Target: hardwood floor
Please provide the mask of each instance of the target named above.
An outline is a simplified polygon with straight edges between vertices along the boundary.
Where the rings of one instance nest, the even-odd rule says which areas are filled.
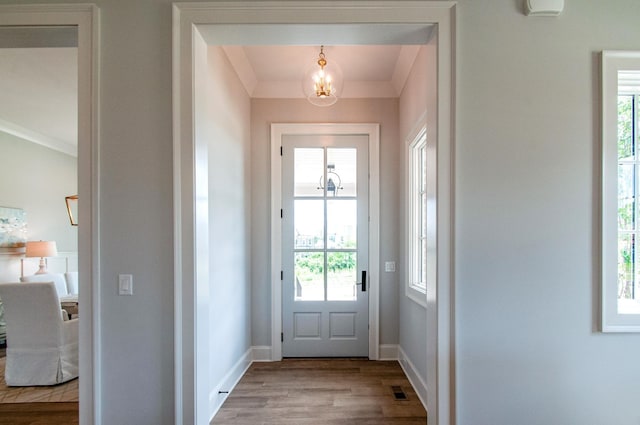
[[[212,422],[217,425],[404,425],[426,425],[426,413],[421,403],[397,362],[376,362],[360,359],[286,359],[281,362],[253,364],[229,396]],[[78,402],[61,403],[20,403],[0,404],[0,425],[78,425]],[[395,400],[392,387],[400,387],[407,397],[404,401]]]
[[[0,404],[0,425],[75,425],[79,424],[78,413],[78,402],[58,402],[56,403],[22,403]]]
[[[361,359],[286,359],[281,362],[253,364],[226,400],[211,424],[240,425],[354,425],[401,425],[426,424],[426,413],[421,403],[397,362],[377,362]],[[395,400],[393,387],[401,387],[408,399],[401,401]]]

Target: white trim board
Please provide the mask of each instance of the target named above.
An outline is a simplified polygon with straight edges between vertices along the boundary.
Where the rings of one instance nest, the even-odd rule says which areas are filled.
[[[381,344],[379,347],[379,361],[391,361],[399,359],[398,351],[399,347],[395,344]],[[252,356],[253,362],[269,362],[273,361],[271,351],[272,353],[272,346],[252,346]]]
[[[221,383],[211,390],[209,396],[210,409],[208,410],[212,413],[208,421],[211,422],[229,395],[244,375],[253,362],[254,353],[255,347],[250,347],[238,360],[221,381]]]
[[[272,353],[271,355],[272,350],[271,346],[253,346],[252,349],[252,356],[253,362],[270,362],[272,358]]]
[[[78,252],[83,253],[79,257],[78,265],[80,276],[80,300],[83,318],[80,322],[80,334],[79,351],[81,376],[79,392],[80,396],[79,411],[81,424],[101,424],[101,387],[100,300],[100,279],[99,258],[100,236],[98,223],[100,214],[99,195],[99,57],[99,10],[95,5],[87,4],[49,5],[0,5],[0,26],[27,27],[39,27],[68,26],[77,28],[78,42],[78,192],[80,199],[79,208],[83,223],[78,229]]]
[[[398,360],[398,345],[394,344],[381,344],[379,347],[379,360],[383,361]]]
[[[407,356],[402,347],[398,347],[398,360],[409,381],[416,392],[423,406],[427,409],[427,397],[428,393],[427,388],[427,384],[418,372],[415,366]]]
[[[281,181],[281,161],[280,150],[283,135],[300,134],[329,134],[334,135],[367,134],[369,139],[369,263],[369,358],[377,361],[379,354],[379,224],[380,211],[379,164],[380,160],[379,153],[379,124],[305,124],[301,123],[289,124],[271,124],[271,283],[272,305],[271,315],[272,339],[272,360],[277,361],[282,359],[282,344],[280,336],[282,331],[282,287],[280,277],[282,266],[281,254],[282,250],[280,209],[282,208]]]

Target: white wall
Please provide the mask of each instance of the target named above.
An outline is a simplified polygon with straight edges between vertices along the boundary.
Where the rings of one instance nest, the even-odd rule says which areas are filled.
[[[414,63],[399,101],[400,131],[400,152],[401,164],[399,172],[401,185],[397,189],[400,195],[400,215],[402,224],[401,228],[400,249],[402,262],[399,268],[399,275],[400,279],[399,294],[400,305],[399,312],[401,358],[406,358],[410,364],[404,367],[414,368],[417,378],[412,381],[426,403],[427,361],[427,309],[406,295],[407,273],[407,242],[404,232],[406,228],[406,190],[408,183],[406,179],[407,161],[407,149],[408,145],[416,135],[417,131],[428,123],[427,130],[427,138],[431,143],[436,138],[434,116],[436,93],[435,81],[429,78],[435,75],[433,70],[436,63],[437,53],[433,39],[429,45],[422,46]]]
[[[209,377],[205,381],[209,386],[212,413],[225,400],[217,391],[229,391],[233,382],[226,382],[227,375],[242,358],[251,346],[251,310],[250,230],[251,198],[249,158],[250,150],[250,100],[222,49],[217,46],[209,46],[207,59],[206,116],[202,117],[205,121],[206,133],[202,141],[207,144],[208,160],[208,191],[209,263],[208,286],[204,288],[198,285],[198,309],[202,302],[208,302],[208,323],[198,323],[209,327],[209,334],[206,342],[199,338],[198,343],[206,348]]]
[[[637,425],[640,418],[640,368],[637,361],[640,350],[640,335],[605,335],[597,332],[599,267],[598,239],[599,169],[599,52],[603,49],[640,49],[640,2],[632,0],[601,1],[597,0],[565,1],[565,10],[559,18],[533,18],[522,15],[522,1],[482,1],[462,0],[458,7],[458,92],[456,156],[456,270],[457,373],[458,423],[462,425],[604,424]]]
[[[56,151],[0,131],[0,206],[6,207],[21,208],[26,211],[28,226],[27,240],[55,240],[59,252],[77,252],[77,227],[71,226],[68,218],[64,197],[77,193],[77,162],[75,157]],[[0,281],[16,281],[20,275],[20,257],[0,255]],[[33,273],[33,266],[28,270]]]
[[[398,261],[399,216],[398,211],[398,173],[400,146],[398,139],[398,99],[343,99],[330,108],[315,107],[305,100],[261,99],[251,99],[251,120],[252,148],[251,157],[252,179],[252,260],[253,286],[252,309],[253,313],[252,336],[254,346],[270,346],[271,296],[269,244],[270,226],[270,182],[268,177],[270,172],[270,123],[316,123],[320,122],[343,123],[380,123],[380,185],[381,189],[380,234],[381,247],[380,294],[380,344],[398,344],[398,286],[397,273],[384,273],[384,261]]]

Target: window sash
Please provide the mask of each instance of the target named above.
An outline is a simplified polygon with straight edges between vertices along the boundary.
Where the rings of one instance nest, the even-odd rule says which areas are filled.
[[[422,129],[409,146],[408,153],[408,183],[408,227],[407,231],[408,247],[408,258],[407,295],[421,304],[426,305],[425,297],[427,281],[427,159],[426,130]]]

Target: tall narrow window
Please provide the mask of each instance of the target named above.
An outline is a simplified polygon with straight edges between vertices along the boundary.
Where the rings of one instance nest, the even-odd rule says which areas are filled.
[[[427,268],[427,153],[426,130],[422,129],[409,146],[408,153],[408,227],[407,231],[408,251],[408,272],[407,295],[422,305],[426,304]]]
[[[603,52],[602,86],[603,116],[603,159],[602,254],[602,298],[601,327],[604,332],[640,332],[640,213],[640,147],[640,52]]]
[[[637,203],[639,186],[638,182],[640,158],[637,151],[638,117],[638,102],[639,96],[635,94],[626,94],[619,92],[618,99],[618,135],[617,139],[618,161],[618,233],[617,241],[618,249],[618,286],[617,290],[618,306],[618,312],[625,314],[640,314],[640,283],[638,265],[639,259],[637,250],[638,240],[638,208]]]

